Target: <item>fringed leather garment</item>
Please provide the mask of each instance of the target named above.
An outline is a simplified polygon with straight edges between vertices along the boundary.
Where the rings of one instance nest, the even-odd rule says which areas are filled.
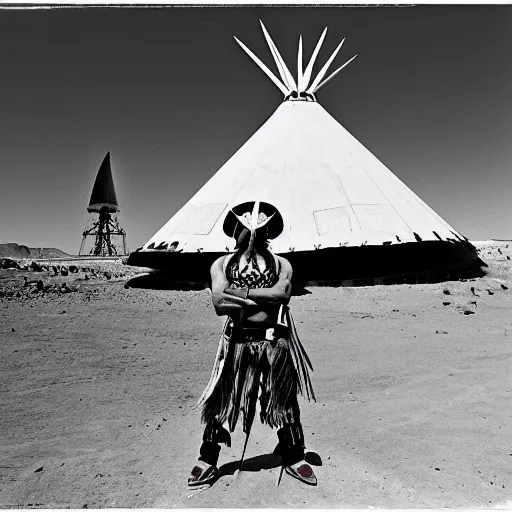
[[[210,380],[199,401],[199,405],[203,406],[202,421],[208,425],[228,423],[230,432],[234,431],[241,412],[243,423],[243,431],[249,434],[254,419],[259,395],[261,422],[267,424],[272,428],[300,422],[300,412],[296,398],[299,392],[310,401],[315,398],[308,370],[314,369],[299,339],[289,308],[285,306],[281,306],[274,331],[275,335],[262,336],[263,329],[243,329],[228,320],[223,328]],[[272,287],[278,280],[275,257],[269,253],[272,262],[263,272],[255,273],[253,268],[249,275],[244,275],[244,269],[240,272],[237,265],[232,265],[230,261],[225,269],[228,280],[233,287],[240,288],[248,287],[255,288]]]

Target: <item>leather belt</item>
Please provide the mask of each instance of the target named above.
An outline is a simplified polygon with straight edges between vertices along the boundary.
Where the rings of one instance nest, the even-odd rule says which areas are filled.
[[[229,326],[226,330],[226,334],[233,337],[235,342],[241,342],[239,343],[254,341],[274,341],[278,338],[287,336],[287,327],[283,331],[283,326],[269,327],[252,327],[238,326]]]

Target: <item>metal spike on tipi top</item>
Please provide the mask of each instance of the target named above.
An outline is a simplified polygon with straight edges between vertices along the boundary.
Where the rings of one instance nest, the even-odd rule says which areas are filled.
[[[345,40],[343,39],[334,51],[331,56],[325,64],[317,75],[310,87],[308,88],[308,92],[312,92],[312,91],[316,90],[316,86],[321,82],[331,64],[341,48]]]
[[[294,79],[283,59],[276,45],[261,20],[260,21],[262,30],[278,70],[281,80],[278,79],[261,60],[238,39],[234,37],[237,42],[251,58],[265,73],[281,91],[285,95],[285,99],[307,101],[316,101],[314,95],[317,91],[331,80],[358,55],[353,57],[322,82],[323,79],[345,40],[344,38],[339,44],[311,84],[312,73],[315,62],[326,35],[327,31],[327,26],[321,35],[308,64],[303,73],[302,68],[302,36],[300,36],[297,60],[297,83]]]
[[[303,54],[302,39],[302,35],[300,35],[299,38],[299,44],[297,58],[297,81],[298,89],[300,92],[302,84],[303,66]]]
[[[328,83],[351,62],[358,56],[357,54],[354,56],[348,61],[337,69],[328,77],[315,87],[315,92],[316,92],[321,88]]]
[[[311,78],[314,63],[316,59],[325,38],[327,31],[327,26],[321,35],[312,55],[308,64],[304,72],[303,78],[301,82],[302,84],[302,89],[298,92],[304,92],[308,85]]]
[[[262,61],[235,36],[233,36],[235,40],[241,47],[249,56],[263,71],[273,82],[285,95],[291,92],[287,89]]]
[[[277,66],[281,77],[290,91],[297,90],[297,86],[293,77],[288,69],[277,48],[270,36],[264,25],[260,20],[262,30]]]

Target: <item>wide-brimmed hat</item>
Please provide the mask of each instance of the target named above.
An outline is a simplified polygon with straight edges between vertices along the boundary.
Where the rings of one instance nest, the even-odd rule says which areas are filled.
[[[277,209],[272,205],[268,203],[256,201],[250,201],[238,205],[232,208],[228,213],[224,221],[223,228],[224,232],[230,237],[237,238],[241,231],[245,228],[252,232],[267,226],[267,239],[274,239],[282,233],[284,227],[283,218]]]

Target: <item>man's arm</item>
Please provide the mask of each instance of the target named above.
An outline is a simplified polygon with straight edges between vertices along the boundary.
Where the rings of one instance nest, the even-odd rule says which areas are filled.
[[[223,263],[225,257],[221,257],[214,262],[210,270],[212,285],[212,299],[215,310],[218,316],[228,315],[235,319],[240,319],[243,314],[244,307],[255,305],[253,301],[229,294],[225,292],[229,285],[223,270]]]
[[[271,288],[259,288],[249,289],[247,294],[245,290],[231,289],[225,290],[225,293],[233,297],[244,297],[247,295],[247,299],[250,299],[253,304],[266,305],[273,305],[288,304],[290,299],[292,286],[291,287],[292,269],[291,264],[285,259],[278,256],[281,266],[278,282]]]

